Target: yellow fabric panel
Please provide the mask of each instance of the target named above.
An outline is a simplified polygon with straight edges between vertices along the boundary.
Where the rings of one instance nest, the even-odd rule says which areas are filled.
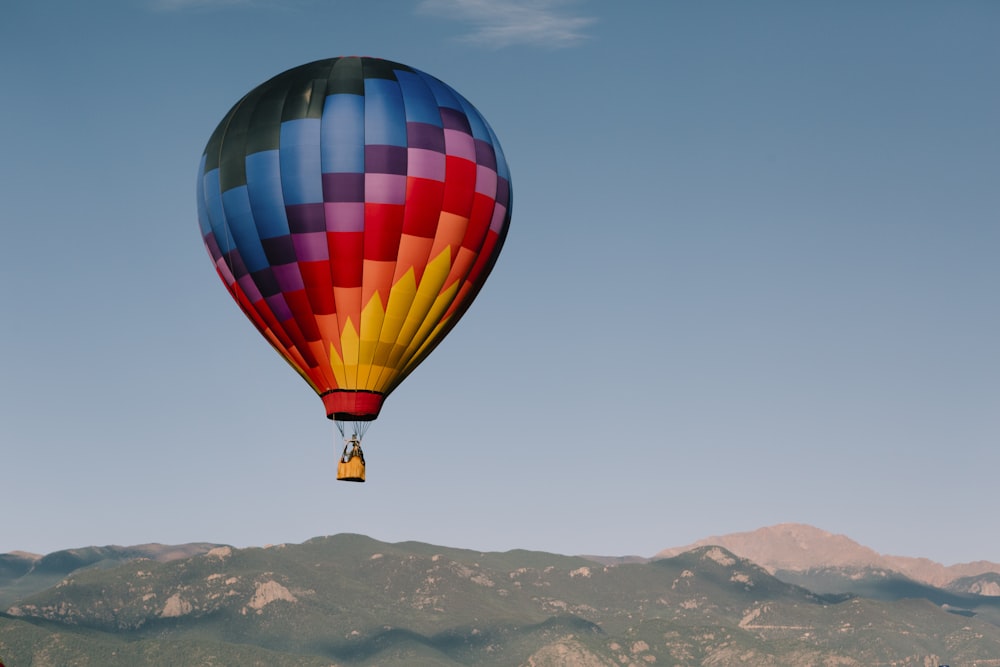
[[[407,345],[405,343],[397,342],[391,348],[387,365],[388,366],[398,372],[401,372],[403,365],[401,361],[403,359],[407,349]]]
[[[342,358],[338,353],[333,342],[329,343],[329,357],[331,369],[336,379],[338,387],[348,387],[345,365]]]
[[[371,380],[370,376],[374,360],[379,335],[385,316],[385,312],[379,292],[375,291],[365,307],[361,315],[360,347],[358,362],[358,389],[367,388]]]
[[[417,292],[415,271],[412,267],[396,283],[389,294],[386,310],[373,360],[376,365],[383,367],[380,377],[371,379],[372,383],[381,387],[397,375],[393,352]]]
[[[404,373],[414,358],[419,358],[419,352],[434,341],[436,335],[443,327],[442,318],[456,295],[458,283],[454,284],[440,293],[434,301],[421,327],[411,341],[404,356]]]
[[[427,319],[430,310],[450,270],[450,250],[447,248],[427,264],[405,323],[398,340],[410,346]]]
[[[360,342],[358,334],[350,318],[348,318],[341,334],[341,348],[343,351],[343,365],[345,373],[345,382],[344,386],[348,388],[356,388],[358,376],[358,362],[360,346]]]
[[[392,288],[386,309],[385,319],[379,338],[380,343],[395,343],[399,335],[417,293],[415,270],[411,267]]]

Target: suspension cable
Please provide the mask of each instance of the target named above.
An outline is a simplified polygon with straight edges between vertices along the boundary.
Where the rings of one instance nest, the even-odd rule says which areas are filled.
[[[350,424],[350,432],[358,437],[360,441],[364,436],[372,422],[370,421],[352,421],[350,422],[338,420],[334,420],[337,429],[342,437],[346,437],[346,433],[348,429],[348,424]]]

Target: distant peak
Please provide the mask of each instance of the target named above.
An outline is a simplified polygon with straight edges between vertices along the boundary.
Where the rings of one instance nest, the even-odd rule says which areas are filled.
[[[709,546],[723,547],[737,556],[751,561],[773,574],[782,570],[797,572],[826,568],[887,570],[901,573],[916,580],[933,585],[942,585],[960,576],[976,575],[986,572],[1000,572],[1000,564],[985,562],[947,567],[926,559],[883,555],[843,535],[831,533],[807,524],[783,523],[750,531],[706,538],[686,546],[666,549],[655,555],[654,559],[672,557],[688,551]]]

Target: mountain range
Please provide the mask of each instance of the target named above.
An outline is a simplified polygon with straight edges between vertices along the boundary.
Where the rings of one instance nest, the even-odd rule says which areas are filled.
[[[40,556],[18,552],[0,555],[0,660],[7,666],[231,665],[386,666],[523,665],[532,667],[634,665],[959,665],[1000,666],[1000,596],[990,594],[1000,582],[1000,565],[981,563],[953,567],[881,555],[846,538],[803,525],[785,524],[747,533],[709,538],[691,546],[665,550],[652,558],[571,556],[521,550],[488,553],[410,542],[389,544],[355,534],[316,538],[305,543],[243,549],[211,544],[89,547]]]
[[[946,566],[924,558],[883,555],[844,536],[830,533],[805,524],[786,523],[753,531],[706,538],[688,546],[663,549],[654,558],[670,557],[699,546],[712,545],[722,546],[743,557],[752,560],[772,573],[789,572],[804,572],[816,569],[841,568],[884,570],[899,573],[918,582],[932,586],[947,586],[961,579],[970,579],[968,591],[1000,596],[1000,587],[990,575],[1000,575],[1000,564],[986,561],[980,561]],[[972,590],[981,579],[984,590]]]

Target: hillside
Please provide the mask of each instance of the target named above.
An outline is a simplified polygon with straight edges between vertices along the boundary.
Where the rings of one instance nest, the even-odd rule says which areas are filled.
[[[603,566],[583,558],[528,551],[485,553],[412,542],[389,544],[356,535],[337,535],[293,545],[246,549],[220,548],[166,562],[138,558],[110,568],[79,569],[53,587],[18,600],[0,616],[0,657],[8,667],[58,665],[115,667],[141,665],[331,665],[398,666],[509,665],[594,667],[612,665],[853,665],[1000,664],[1000,628],[971,615],[953,614],[927,600],[885,601],[846,596],[823,596],[777,579],[762,568],[719,547],[707,546],[654,562]]]
[[[45,556],[17,551],[0,555],[0,609],[4,609],[17,600],[55,585],[69,574],[88,568],[110,568],[135,559],[147,559],[162,562],[189,557],[206,552],[217,545],[202,543],[192,543],[181,545],[147,544],[126,547],[118,546],[89,547],[56,551]]]

